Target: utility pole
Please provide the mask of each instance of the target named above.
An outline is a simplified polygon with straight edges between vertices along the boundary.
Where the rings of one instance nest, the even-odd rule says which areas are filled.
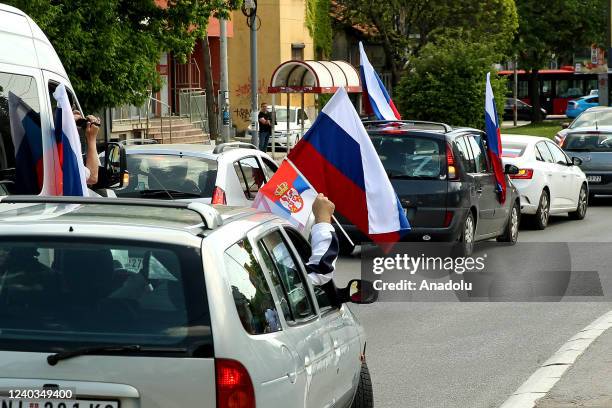
[[[219,110],[222,116],[222,124],[221,135],[223,142],[229,142],[230,134],[230,116],[229,95],[228,72],[227,40],[227,20],[223,19],[219,19],[220,27],[220,87]]]
[[[518,126],[517,125],[518,115],[518,81],[517,64],[517,60],[516,56],[514,60],[513,91],[514,102],[513,117],[514,127]]]
[[[253,0],[245,0],[243,7],[243,12],[247,18],[247,24],[250,29],[250,66],[251,88],[251,143],[258,147],[259,142],[258,127],[258,80],[257,57],[257,29],[258,31],[257,3]]]
[[[608,69],[606,69],[606,72],[598,74],[598,95],[599,105],[605,106],[609,106],[609,90]],[[607,38],[605,46],[607,48],[608,54],[606,68],[609,66],[612,60],[610,52],[612,51],[612,0],[609,0],[607,6],[607,14],[608,18],[607,20],[608,24],[607,29]]]

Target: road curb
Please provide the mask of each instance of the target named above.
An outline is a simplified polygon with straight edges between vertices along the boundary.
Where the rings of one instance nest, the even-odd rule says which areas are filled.
[[[566,371],[571,367],[582,353],[602,334],[612,326],[612,311],[609,311],[595,320],[571,338],[548,359],[499,407],[502,408],[533,408],[538,400],[547,394],[561,378]]]

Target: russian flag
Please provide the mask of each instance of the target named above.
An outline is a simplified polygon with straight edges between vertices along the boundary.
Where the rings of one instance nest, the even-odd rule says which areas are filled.
[[[400,120],[401,116],[396,108],[380,78],[369,61],[361,42],[359,43],[360,55],[360,71],[362,82],[363,93],[367,98],[364,97],[364,108],[368,114],[373,113],[380,120]]]
[[[410,229],[408,221],[387,175],[367,133],[345,90],[340,88],[321,111],[313,125],[287,157],[317,191],[324,194],[333,201],[338,211],[358,228],[378,243],[399,241],[402,234]]]
[[[59,195],[70,196],[88,196],[88,191],[86,181],[86,173],[84,164],[82,158],[82,150],[78,132],[65,86],[61,84],[57,86],[53,95],[57,102],[57,108],[55,116],[55,130],[54,141],[59,158],[59,163],[61,168],[61,185],[57,185],[60,181],[56,181],[56,185],[49,188],[49,193],[53,195],[52,191],[58,192]]]
[[[289,161],[285,160],[269,181],[263,186],[259,190],[252,207],[266,212],[270,212],[280,216],[288,220],[295,226],[302,231],[304,230],[312,210],[312,206],[317,196],[317,192],[311,187],[307,180],[302,177]]]
[[[488,154],[493,167],[494,172],[497,183],[497,188],[499,195],[499,199],[501,203],[505,203],[506,193],[506,180],[501,159],[502,145],[501,143],[500,130],[494,97],[490,81],[490,71],[486,77],[485,102],[485,129],[487,142]]]
[[[15,150],[16,172],[16,187],[19,194],[25,194],[34,195],[39,194],[43,186],[44,173],[43,158],[43,144],[42,139],[40,114],[33,110],[25,101],[15,94],[9,91],[8,96],[8,102],[12,140]]]

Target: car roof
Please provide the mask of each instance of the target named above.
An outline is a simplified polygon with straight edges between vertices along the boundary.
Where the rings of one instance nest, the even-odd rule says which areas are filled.
[[[509,134],[501,134],[502,141],[513,142],[523,143],[528,144],[534,144],[541,141],[549,141],[550,139],[543,137],[527,135]]]
[[[254,147],[250,148],[239,147],[239,143],[235,145],[231,143],[224,144],[228,148],[216,153],[215,149],[220,147],[222,144],[216,145],[190,144],[153,144],[141,144],[125,145],[125,151],[127,155],[139,154],[160,155],[172,155],[205,158],[215,160],[221,155],[226,155],[232,158],[237,158],[245,156],[262,155],[267,155]]]
[[[56,52],[44,33],[34,21],[22,11],[18,9],[4,4],[0,4],[0,63],[37,68],[53,72],[68,80],[66,72]]]
[[[606,106],[593,106],[595,107],[591,107],[585,110],[583,113],[585,112],[602,111],[611,110],[612,112],[612,107]]]
[[[116,227],[143,227],[150,230],[166,231],[171,230],[184,232],[197,236],[205,236],[209,233],[233,222],[243,219],[248,219],[260,223],[277,218],[271,214],[263,213],[251,208],[233,207],[218,205],[213,206],[205,204],[186,201],[149,200],[105,198],[8,196],[0,199],[0,220],[5,230],[10,230],[10,226],[32,226],[43,231],[46,225],[67,225],[71,227],[90,225],[103,226],[111,232]]]

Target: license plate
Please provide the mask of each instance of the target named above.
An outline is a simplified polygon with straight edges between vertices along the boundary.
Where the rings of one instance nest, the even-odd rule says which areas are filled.
[[[601,181],[601,176],[599,175],[591,175],[587,176],[587,181],[591,183],[600,183]]]
[[[119,408],[119,403],[115,401],[87,400],[65,399],[38,399],[34,400],[24,399],[12,399],[4,397],[0,397],[0,407],[13,408]]]

